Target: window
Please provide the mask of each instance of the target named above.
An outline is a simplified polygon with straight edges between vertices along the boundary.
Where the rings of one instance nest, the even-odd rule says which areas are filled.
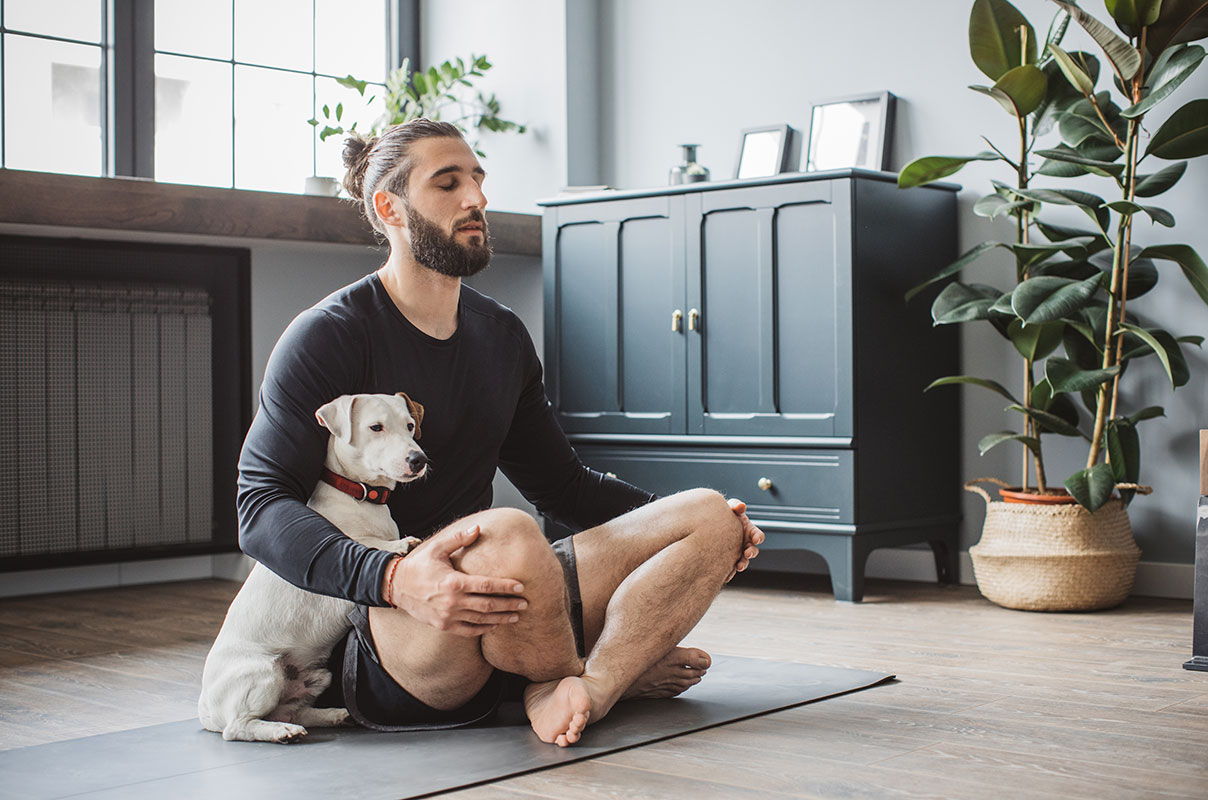
[[[104,75],[107,52],[105,7],[101,0],[60,0],[54,4],[38,0],[3,0],[0,22],[0,50],[3,58],[2,109],[0,116],[0,143],[3,166],[19,169],[35,169],[100,176],[108,171],[106,148],[106,104]]]
[[[337,137],[320,143],[317,130],[306,124],[324,106],[343,105],[343,124],[367,128],[373,121],[363,98],[335,81],[348,73],[371,83],[365,97],[380,92],[390,65],[402,59],[394,42],[400,16],[407,16],[403,29],[417,28],[418,2],[405,0],[59,0],[0,0],[3,12],[0,42],[3,52],[3,113],[0,117],[0,162],[3,166],[94,175],[115,174],[111,153],[143,149],[128,161],[148,165],[129,170],[160,181],[298,193],[309,174],[340,176],[343,171]],[[153,72],[153,80],[140,80],[136,66],[128,79],[108,66],[115,54],[120,67],[125,50],[147,54],[138,62]],[[146,112],[126,129],[111,123],[110,105],[124,97]]]

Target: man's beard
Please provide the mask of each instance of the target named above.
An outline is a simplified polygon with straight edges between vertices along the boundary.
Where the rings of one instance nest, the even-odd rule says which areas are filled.
[[[485,216],[478,210],[472,210],[465,219],[459,220],[452,236],[444,234],[440,227],[423,216],[408,204],[407,209],[407,219],[412,255],[417,263],[443,275],[460,278],[474,275],[486,268],[490,262],[492,254]],[[455,240],[456,228],[471,222],[479,223],[483,229],[481,243],[471,236],[471,244],[463,245]]]

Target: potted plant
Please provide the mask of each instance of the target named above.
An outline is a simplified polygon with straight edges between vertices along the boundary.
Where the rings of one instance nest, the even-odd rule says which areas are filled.
[[[994,85],[970,87],[993,98],[1013,117],[1019,142],[1011,149],[997,147],[966,157],[931,156],[913,161],[901,171],[899,186],[911,187],[942,179],[975,160],[1004,162],[1013,180],[992,182],[994,191],[977,202],[974,213],[993,219],[1005,215],[1015,220],[1015,240],[982,242],[906,296],[907,300],[932,283],[947,283],[931,305],[935,325],[984,320],[1012,342],[1023,362],[1018,393],[993,380],[966,375],[943,377],[927,387],[970,383],[1001,394],[1022,418],[1022,430],[991,433],[979,442],[980,453],[1011,440],[1024,445],[1023,479],[1011,498],[1023,503],[991,503],[987,492],[969,483],[989,503],[982,541],[970,551],[980,590],[1000,605],[1047,610],[1110,607],[1121,602],[1131,588],[1138,556],[1125,509],[1140,487],[1138,425],[1163,413],[1158,406],[1129,411],[1122,407],[1119,384],[1132,360],[1153,357],[1160,361],[1173,389],[1188,382],[1187,363],[1180,347],[1204,341],[1198,336],[1176,337],[1160,321],[1138,314],[1135,302],[1157,284],[1157,261],[1177,264],[1198,295],[1208,304],[1208,269],[1193,248],[1183,244],[1134,242],[1133,229],[1138,215],[1166,228],[1174,228],[1174,215],[1147,202],[1179,181],[1190,159],[1208,154],[1208,98],[1187,102],[1147,138],[1143,122],[1204,60],[1204,48],[1189,42],[1208,36],[1208,5],[1201,0],[1106,0],[1119,34],[1074,4],[1053,0],[1060,7],[1042,43],[1024,16],[1006,0],[974,0],[969,29],[970,50],[975,63]],[[1053,489],[1044,464],[1043,438],[1052,435],[1081,438],[1087,443],[1086,466],[1063,480],[1064,491]],[[957,279],[962,270],[999,247],[1013,254],[1014,272],[1006,289]],[[1102,47],[1112,78],[1100,90],[1100,61],[1090,53],[1065,51],[1060,44],[1072,18]],[[1045,183],[1089,175],[1107,181],[1115,198]],[[1053,205],[1077,208],[1090,224],[1075,228],[1046,221],[1040,212]],[[1142,174],[1139,167],[1148,159],[1165,160],[1167,165]],[[1038,148],[1039,138],[1057,133],[1057,146]]]

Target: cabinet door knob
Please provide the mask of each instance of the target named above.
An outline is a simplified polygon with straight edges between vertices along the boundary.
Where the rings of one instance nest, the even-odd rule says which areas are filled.
[[[688,329],[691,331],[696,331],[700,326],[700,313],[698,309],[693,308],[688,313]]]
[[[683,313],[681,310],[677,309],[673,311],[672,320],[672,332],[680,332],[682,323]]]
[[[760,477],[757,482],[757,486],[760,490],[765,491],[769,491],[773,486],[772,480],[766,477]]]

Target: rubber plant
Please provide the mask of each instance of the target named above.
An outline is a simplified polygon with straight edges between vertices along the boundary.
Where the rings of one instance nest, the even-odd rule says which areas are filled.
[[[451,122],[465,134],[479,156],[486,156],[477,146],[476,132],[485,131],[525,133],[526,126],[500,117],[501,105],[494,93],[488,95],[474,89],[474,80],[482,76],[493,66],[485,55],[471,55],[468,63],[460,57],[422,71],[411,72],[409,59],[404,59],[401,65],[387,76],[383,98],[384,109],[368,132],[376,134],[389,127],[421,117]],[[324,125],[318,134],[321,141],[356,129],[355,122],[346,129],[341,124],[344,106],[338,103],[333,110],[328,104],[321,108],[322,120],[316,117],[307,121],[312,126]],[[363,98],[370,83],[349,75],[336,81],[339,85],[356,90]],[[367,105],[373,105],[377,97],[372,94],[366,101]]]
[[[1157,242],[1142,246],[1132,240],[1138,219],[1173,230],[1174,215],[1148,201],[1172,187],[1185,173],[1188,160],[1208,153],[1208,99],[1190,100],[1147,137],[1146,116],[1181,85],[1204,60],[1204,48],[1191,42],[1208,37],[1208,0],[1106,0],[1106,8],[1118,32],[1072,3],[1050,0],[1060,7],[1042,44],[1024,16],[1006,0],[975,0],[968,33],[973,61],[994,85],[970,87],[995,99],[1014,118],[1019,144],[1007,152],[997,146],[972,156],[929,156],[912,161],[899,175],[900,187],[921,185],[952,175],[972,161],[1001,161],[1010,168],[1011,182],[993,181],[994,192],[976,202],[974,213],[993,219],[1007,214],[1016,221],[1014,242],[983,241],[907,295],[908,300],[933,283],[947,283],[931,305],[935,325],[984,320],[1010,340],[1024,361],[1020,396],[996,381],[967,375],[943,377],[928,387],[971,383],[1002,394],[1023,418],[1023,430],[992,433],[979,442],[980,453],[1012,440],[1025,446],[1022,488],[1029,491],[1028,462],[1034,467],[1037,493],[1050,492],[1044,461],[1043,434],[1078,437],[1087,441],[1087,465],[1063,481],[1076,502],[1092,512],[1105,504],[1120,483],[1123,502],[1131,501],[1140,473],[1138,423],[1164,414],[1156,405],[1127,413],[1120,403],[1120,382],[1132,360],[1149,357],[1159,360],[1173,389],[1190,379],[1182,345],[1202,345],[1203,336],[1177,336],[1137,314],[1133,303],[1158,283],[1158,261],[1177,265],[1200,298],[1208,305],[1208,266],[1187,244]],[[999,247],[1013,252],[1015,271],[1008,290],[958,280],[962,270]],[[1100,46],[1112,76],[1106,89],[1099,90],[1100,61],[1088,52],[1066,52],[1060,44],[1072,19]],[[1042,220],[1041,211],[1052,205],[1078,208],[1090,223],[1083,229]],[[1037,184],[1076,178],[1083,187],[1087,175],[1107,181],[1111,199],[1084,190]],[[1061,140],[1053,147],[1038,147],[1038,139],[1054,133]],[[1140,169],[1149,159],[1170,162],[1149,172]],[[1085,421],[1075,400],[1080,399],[1090,417]]]

